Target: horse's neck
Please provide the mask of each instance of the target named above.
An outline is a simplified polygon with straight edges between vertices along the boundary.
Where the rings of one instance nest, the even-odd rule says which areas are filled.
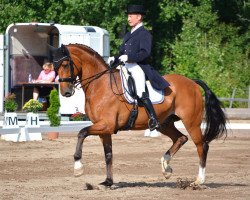
[[[87,73],[90,73],[86,76],[93,76],[107,69],[107,68],[104,61],[102,60],[101,59],[97,53],[91,53],[87,51],[84,51],[83,55],[82,53],[82,59],[84,63],[82,67],[83,67],[83,71],[85,71],[84,75],[85,73],[86,75],[86,70],[84,68],[87,67]]]
[[[102,116],[99,111],[108,106],[111,110],[113,106],[114,106],[118,105],[118,101],[123,101],[122,97],[118,94],[122,94],[121,84],[119,74],[117,71],[114,75],[112,74],[107,73],[98,79],[94,80],[84,91],[85,91],[85,111],[88,117],[93,121],[97,121],[101,120]]]
[[[93,120],[98,121],[100,117],[99,109],[109,105],[111,101],[114,105],[118,105],[114,102],[120,101],[116,94],[122,93],[120,76],[118,72],[115,73],[107,71],[107,66],[99,57],[91,54],[81,56],[82,64],[82,76],[83,84],[85,83],[84,89],[85,95],[85,111],[88,116]],[[85,84],[90,80],[89,84]],[[106,72],[105,73],[101,75],[102,72]]]
[[[93,79],[89,85],[88,83],[88,86],[84,88],[85,96],[89,99],[94,99],[97,101],[102,101],[103,97],[107,98],[111,98],[115,96],[115,94],[117,94],[122,93],[120,76],[118,72],[110,72],[105,70],[107,70],[107,66],[103,61],[98,59],[94,56],[93,56],[89,58],[89,63],[87,67],[89,69],[85,69],[85,67],[83,67],[82,74],[82,79],[86,79],[90,77],[93,77]],[[87,71],[91,72],[86,76],[85,72]],[[97,76],[103,72],[105,72],[105,73],[99,76],[99,77]]]
[[[107,69],[107,67],[103,61],[99,59],[98,58],[96,55],[89,54],[85,55],[85,59],[82,58],[83,61],[84,59],[85,64],[82,65],[82,71],[81,78],[83,81],[84,79],[83,84],[89,83],[87,82],[92,81],[84,88],[85,93],[89,93],[87,92],[91,91],[90,93],[100,89],[102,86],[104,91],[106,86],[107,87],[109,81],[109,77],[108,73],[106,73],[102,75],[100,75],[101,73],[106,71]]]

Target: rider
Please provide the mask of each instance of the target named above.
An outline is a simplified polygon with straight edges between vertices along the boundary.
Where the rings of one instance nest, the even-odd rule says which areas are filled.
[[[145,85],[146,79],[149,79],[153,87],[159,90],[163,90],[170,85],[166,80],[162,78],[160,74],[151,67],[147,62],[148,58],[149,58],[151,53],[152,37],[148,30],[143,27],[143,23],[142,21],[145,14],[144,5],[128,5],[127,9],[128,21],[129,26],[131,27],[131,31],[126,34],[123,39],[123,42],[120,48],[119,55],[108,59],[108,63],[110,64],[118,59],[121,62],[125,63],[125,66],[132,75],[135,80],[136,89],[139,100],[145,108],[150,120],[149,121],[149,127],[151,131],[155,129],[159,128],[160,125],[157,119],[153,106],[145,89]]]

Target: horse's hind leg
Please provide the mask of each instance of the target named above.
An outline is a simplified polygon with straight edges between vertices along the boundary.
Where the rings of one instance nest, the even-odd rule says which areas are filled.
[[[189,128],[185,125],[185,121],[184,124],[192,139],[195,145],[196,145],[197,151],[199,158],[200,162],[199,163],[199,170],[198,175],[196,181],[191,184],[193,184],[197,185],[202,184],[205,182],[205,172],[207,156],[209,148],[209,147],[208,143],[204,142],[203,142],[201,129],[200,126],[196,126],[191,128]]]
[[[112,186],[113,184],[113,177],[112,164],[113,160],[112,149],[112,139],[111,135],[100,135],[101,140],[103,145],[105,157],[106,167],[106,174],[107,176],[105,181],[101,183],[101,185],[108,186]]]
[[[172,169],[169,164],[171,159],[174,155],[188,140],[187,136],[183,135],[174,125],[174,121],[169,122],[169,121],[161,125],[161,129],[160,132],[165,135],[169,137],[170,137],[173,142],[173,144],[171,147],[165,154],[161,159],[162,169],[163,175],[164,175],[166,179],[170,178],[172,174]]]

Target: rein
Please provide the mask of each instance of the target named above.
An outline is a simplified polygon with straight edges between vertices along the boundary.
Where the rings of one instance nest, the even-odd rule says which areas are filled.
[[[103,71],[87,78],[83,79],[76,80],[76,86],[80,84],[84,81],[88,81],[81,86],[84,87],[87,85],[88,85],[93,81],[97,79],[103,75],[108,71],[110,70],[108,69],[107,69]]]
[[[107,71],[109,71],[109,69],[107,69],[103,71],[87,78],[80,80],[79,81],[76,85],[76,86],[80,84],[84,81],[88,81],[81,86],[84,87],[88,85],[93,81],[97,79],[103,75],[106,74]],[[96,66],[96,62],[95,58],[96,60],[96,56],[94,53],[94,59],[93,59],[95,63]]]

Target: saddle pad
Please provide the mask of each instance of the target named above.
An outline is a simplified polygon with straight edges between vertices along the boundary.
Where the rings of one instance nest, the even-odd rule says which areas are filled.
[[[126,68],[122,66],[120,66],[116,68],[120,70],[120,74],[122,82],[122,87],[125,99],[129,102],[127,103],[133,103],[134,101],[134,100],[130,95],[128,92],[129,91],[128,88],[127,82],[129,74]],[[153,88],[150,82],[151,81],[146,81],[146,87],[148,88],[149,96],[150,99],[153,104],[158,104],[163,102],[164,98],[163,91],[161,90],[157,90]],[[136,77],[135,80],[136,82]]]

